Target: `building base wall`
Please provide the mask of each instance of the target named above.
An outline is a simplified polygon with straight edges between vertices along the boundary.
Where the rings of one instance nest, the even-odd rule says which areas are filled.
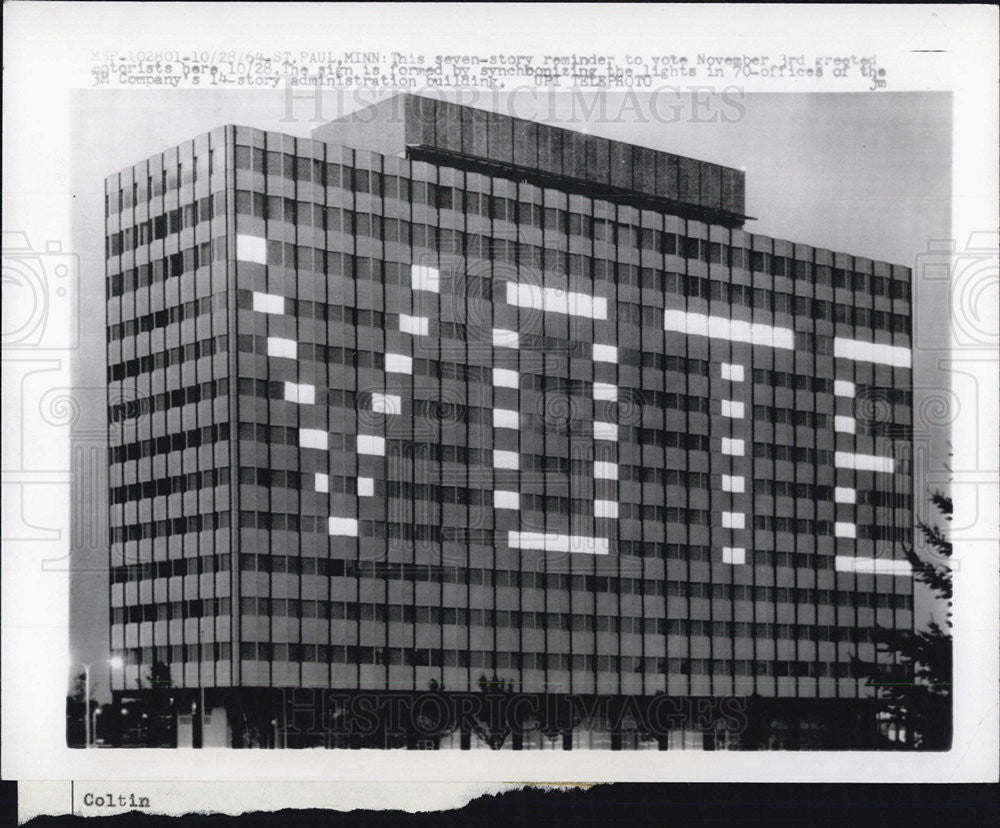
[[[887,737],[879,721],[880,703],[870,699],[766,699],[758,697],[723,697],[536,694],[510,692],[433,692],[347,691],[292,688],[213,688],[202,691],[179,690],[170,696],[172,708],[163,710],[163,693],[139,691],[116,699],[123,709],[132,708],[128,721],[123,721],[117,744],[142,744],[183,747],[391,749],[626,750],[866,750],[906,748]],[[170,720],[170,726],[160,726],[155,737],[134,722]]]

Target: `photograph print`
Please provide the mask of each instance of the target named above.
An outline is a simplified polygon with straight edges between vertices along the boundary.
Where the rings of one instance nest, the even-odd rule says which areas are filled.
[[[316,97],[176,90],[140,108],[141,91],[82,92],[74,110],[75,231],[83,251],[79,385],[94,389],[75,433],[74,543],[66,742],[73,747],[474,750],[943,751],[951,747],[950,500],[945,465],[952,399],[937,360],[948,330],[920,264],[949,232],[951,107],[949,94],[715,94],[700,106],[686,94],[536,93],[444,95],[435,90]]]

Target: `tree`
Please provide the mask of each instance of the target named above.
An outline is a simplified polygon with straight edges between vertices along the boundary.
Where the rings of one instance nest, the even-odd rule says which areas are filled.
[[[149,747],[176,746],[176,713],[174,706],[170,665],[157,661],[151,665],[147,677],[150,689],[146,697],[146,724],[142,742]]]
[[[509,714],[510,700],[513,695],[514,687],[512,683],[500,678],[494,673],[491,679],[482,673],[478,680],[479,688],[484,697],[484,703],[477,712],[473,726],[476,733],[493,750],[500,750],[512,730]]]
[[[882,721],[904,734],[906,747],[923,750],[947,750],[951,744],[952,724],[951,696],[952,676],[952,645],[951,626],[952,570],[950,564],[952,544],[944,530],[921,520],[916,526],[934,553],[933,559],[924,559],[911,547],[903,546],[903,552],[912,568],[915,579],[930,589],[947,607],[941,624],[934,619],[922,630],[876,629],[876,642],[882,655],[889,656],[892,663],[869,664],[855,659],[854,665],[858,675],[867,677],[868,685],[876,688],[878,698],[886,702]],[[931,494],[932,501],[946,522],[952,519],[953,506],[952,499],[939,491]]]
[[[148,675],[148,680],[152,688],[157,689],[166,689],[172,687],[171,669],[169,665],[159,661],[151,665]]]
[[[66,696],[66,736],[67,744],[72,747],[86,747],[86,732],[85,711],[88,706],[85,701],[86,693],[86,678],[84,670],[75,675],[72,692]],[[89,703],[89,713],[93,718],[93,712],[98,706],[98,702],[92,698]]]

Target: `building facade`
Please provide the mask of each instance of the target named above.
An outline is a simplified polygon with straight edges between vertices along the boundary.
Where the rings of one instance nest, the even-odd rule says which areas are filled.
[[[519,693],[652,697],[853,700],[873,693],[851,669],[852,659],[876,660],[875,628],[912,629],[913,583],[900,549],[912,534],[910,269],[745,232],[743,173],[725,167],[459,106],[402,94],[301,138],[236,126],[220,127],[106,179],[111,650],[126,661],[114,689],[131,692],[155,661],[170,665],[174,688],[207,688],[221,700],[262,688],[388,692],[475,691],[485,679]]]

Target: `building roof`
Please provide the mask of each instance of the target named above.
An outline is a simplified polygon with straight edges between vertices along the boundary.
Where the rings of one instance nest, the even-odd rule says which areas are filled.
[[[742,227],[745,220],[745,174],[741,170],[568,129],[418,95],[403,92],[314,129],[313,136],[317,140],[495,175],[644,208],[667,211],[676,215],[735,228]]]

